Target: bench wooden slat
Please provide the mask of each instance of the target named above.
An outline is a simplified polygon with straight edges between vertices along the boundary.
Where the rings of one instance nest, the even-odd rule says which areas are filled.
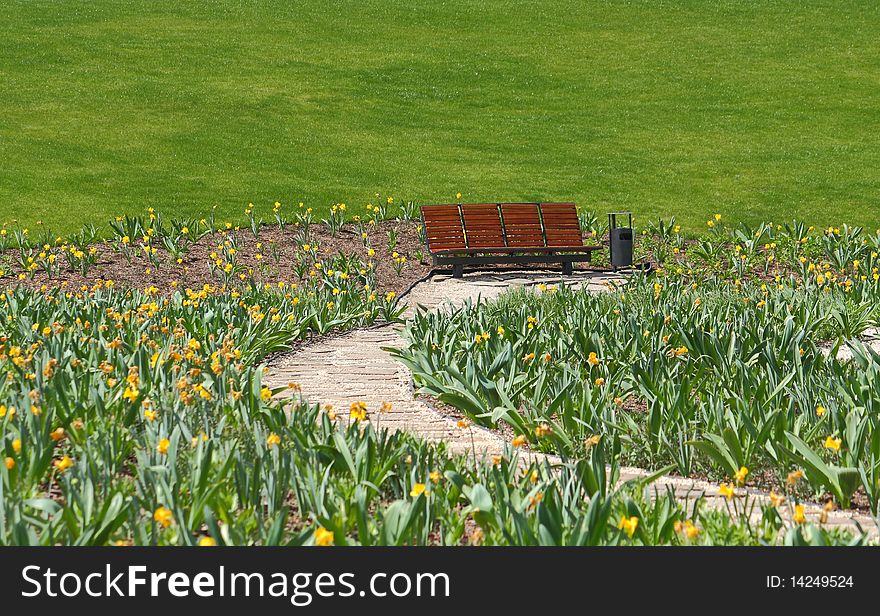
[[[432,214],[426,214],[424,220],[439,224],[450,224],[454,225],[457,224],[460,228],[461,222],[459,217],[434,215]]]

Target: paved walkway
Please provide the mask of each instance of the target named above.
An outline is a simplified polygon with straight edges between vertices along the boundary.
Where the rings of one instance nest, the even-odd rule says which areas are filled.
[[[271,388],[297,382],[306,400],[330,405],[347,421],[351,402],[366,402],[369,419],[378,427],[411,432],[429,441],[446,443],[450,453],[471,455],[479,459],[502,453],[507,440],[498,432],[471,425],[466,428],[459,427],[457,419],[446,415],[415,397],[411,375],[408,369],[394,360],[383,348],[404,345],[399,325],[386,325],[322,338],[293,352],[276,357],[269,365],[269,374],[263,379]],[[625,280],[609,274],[585,272],[563,277],[548,273],[513,273],[470,274],[461,279],[438,275],[416,285],[404,299],[409,307],[403,317],[410,318],[418,305],[430,310],[445,310],[471,300],[495,298],[508,288],[561,283],[601,293]],[[716,484],[671,476],[659,478],[652,487],[661,494],[671,488],[680,499],[694,499],[700,496],[712,506],[722,508],[725,504]],[[840,511],[827,513],[827,525],[852,525],[855,520],[876,537],[878,528],[869,517]],[[753,516],[760,518],[760,503],[767,502],[768,494],[755,490],[738,490],[739,495],[749,494],[753,502],[757,502]],[[648,476],[646,471],[634,468],[623,468],[621,480]],[[816,520],[823,514],[820,506],[808,505],[805,512],[808,519]],[[525,453],[524,460],[545,456]],[[292,395],[286,389],[279,397]],[[551,463],[559,460],[550,456]]]
[[[291,382],[299,384],[304,396],[309,400],[332,405],[342,417],[347,418],[351,402],[365,401],[370,419],[376,426],[409,431],[431,441],[445,441],[452,453],[472,453],[480,457],[502,452],[505,441],[499,433],[475,426],[462,430],[454,418],[446,417],[432,406],[414,398],[411,374],[407,368],[397,362],[381,348],[401,346],[405,343],[400,334],[401,326],[389,325],[382,327],[356,330],[337,336],[321,339],[292,353],[280,356],[271,362],[269,375],[263,380],[271,387],[279,387]],[[541,274],[526,278],[523,273],[503,274],[470,274],[459,280],[446,276],[435,276],[415,286],[404,299],[408,307],[403,317],[411,317],[417,306],[441,310],[460,305],[468,300],[493,299],[510,287],[558,284],[563,279],[567,285],[588,288],[597,292],[608,289],[608,284],[622,279],[605,274],[577,274],[562,278],[558,275]],[[391,412],[379,412],[385,403],[391,403]],[[280,396],[292,395],[287,391]]]

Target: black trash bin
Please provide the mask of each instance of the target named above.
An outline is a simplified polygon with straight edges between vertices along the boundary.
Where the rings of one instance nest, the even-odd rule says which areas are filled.
[[[612,269],[632,267],[633,263],[633,239],[632,216],[631,212],[617,212],[613,213],[609,213],[609,250]],[[627,226],[618,226],[617,216],[628,216],[628,221]]]

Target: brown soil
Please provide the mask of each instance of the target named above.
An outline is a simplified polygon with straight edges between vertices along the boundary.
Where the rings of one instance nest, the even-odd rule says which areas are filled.
[[[84,277],[80,272],[63,269],[50,279],[42,269],[31,278],[17,279],[21,270],[17,265],[3,282],[34,288],[63,287],[72,290],[109,280],[118,286],[141,289],[153,285],[162,294],[172,294],[175,289],[198,288],[206,284],[220,286],[223,281],[209,272],[210,255],[224,238],[223,231],[203,237],[192,245],[178,265],[164,249],[157,245],[158,267],[153,266],[144,254],[135,254],[130,262],[107,242],[96,243],[98,262]],[[370,240],[376,255],[370,258],[355,225],[347,224],[333,238],[328,228],[320,224],[312,224],[310,242],[319,246],[318,259],[322,260],[339,254],[356,255],[366,262],[372,260],[376,266],[377,284],[379,291],[402,293],[431,270],[429,261],[420,262],[416,255],[419,250],[427,256],[427,249],[419,239],[416,224],[408,221],[392,220],[378,223],[370,229]],[[293,266],[299,247],[296,240],[297,228],[290,223],[282,233],[277,226],[263,225],[257,239],[249,229],[228,232],[237,239],[238,263],[248,269],[254,280],[264,283],[300,282]],[[408,259],[400,275],[395,271],[392,256],[394,250]],[[393,252],[389,247],[388,231],[397,232],[397,243]],[[7,260],[18,256],[14,248],[3,255]],[[270,248],[273,243],[277,248],[277,264]],[[261,262],[255,258],[258,253],[264,255]]]

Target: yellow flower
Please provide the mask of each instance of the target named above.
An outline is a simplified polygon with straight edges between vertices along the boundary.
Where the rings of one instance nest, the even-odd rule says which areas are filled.
[[[535,433],[536,437],[541,438],[545,436],[550,434],[552,430],[548,424],[545,423],[540,425],[535,429]]]
[[[770,491],[769,497],[771,504],[774,508],[778,507],[785,502],[785,497],[776,492],[775,489]]]
[[[216,541],[212,537],[208,536],[202,536],[198,542],[198,546],[203,547],[213,547],[217,545]]]
[[[267,437],[267,445],[270,449],[274,446],[281,444],[281,440],[280,436],[273,432]]]
[[[436,471],[432,471],[429,475],[429,478],[433,484],[438,484],[441,479],[441,475],[440,472],[435,470]]]
[[[747,476],[749,474],[749,470],[744,466],[743,466],[736,472],[735,476],[736,484],[741,485],[744,483]]]
[[[623,516],[619,523],[619,528],[623,530],[630,538],[634,535],[637,529],[639,522],[639,518],[635,516],[629,517]]]
[[[731,500],[735,496],[735,492],[732,486],[731,486],[723,482],[719,487],[719,495],[724,496],[727,500]]]
[[[66,455],[61,458],[61,459],[57,460],[53,463],[55,468],[62,473],[74,465],[73,464],[72,460]]]
[[[358,402],[353,402],[350,406],[350,418],[358,422],[366,420],[367,416],[367,406],[365,402],[362,401]]]
[[[605,382],[605,379],[601,377],[600,377],[595,380],[595,384],[597,387],[601,387],[604,386]]]
[[[836,452],[840,450],[841,444],[842,442],[840,438],[833,438],[832,436],[828,436],[824,443],[824,448],[832,450]]]
[[[588,362],[591,366],[595,366],[599,365],[600,361],[598,358],[597,354],[594,352],[590,352],[588,358]]]
[[[796,524],[803,524],[806,520],[804,509],[803,505],[799,504],[795,506],[794,516],[793,519]]]
[[[701,532],[699,528],[695,526],[691,520],[687,520],[683,523],[679,521],[675,521],[674,528],[676,533],[683,534],[690,540],[695,539]]]
[[[54,431],[50,433],[50,437],[53,441],[57,442],[63,439],[65,435],[65,431],[63,427],[57,427]]]
[[[803,478],[803,472],[800,470],[790,472],[787,476],[786,483],[790,486],[795,485],[799,479]]]
[[[318,527],[314,533],[314,541],[315,545],[325,547],[334,545],[334,533],[322,527]]]
[[[512,444],[515,448],[521,447],[526,444],[527,438],[523,435],[519,435],[513,439]]]
[[[270,389],[267,387],[263,387],[261,390],[260,395],[261,399],[265,402],[267,402],[272,398],[272,394]]]
[[[157,446],[157,450],[159,453],[164,455],[167,454],[170,445],[170,441],[166,438],[162,438],[159,442]]]
[[[151,422],[155,421],[158,417],[158,413],[152,410],[148,409],[147,408],[144,412],[144,418]]]
[[[543,499],[543,492],[539,491],[534,495],[530,496],[528,509],[530,510],[537,506]]]
[[[824,506],[820,514],[819,520],[821,524],[827,523],[828,519],[828,513],[835,510],[835,505],[832,500],[828,500]]]
[[[467,421],[463,420],[458,420],[457,423],[457,427],[464,429],[469,427],[470,424]]]
[[[426,492],[426,488],[425,484],[421,483],[416,483],[410,493],[410,496],[415,498]]]
[[[822,406],[820,405],[816,407],[816,415],[821,418],[822,417],[826,414],[826,409]]]
[[[129,402],[135,402],[139,395],[139,391],[136,387],[128,386],[123,394],[123,398]]]
[[[12,446],[14,453],[18,454],[21,452],[22,444],[21,446],[21,441],[18,437],[12,441]]]
[[[173,514],[167,507],[161,506],[155,510],[153,517],[154,520],[164,528],[168,528],[172,524],[173,518]]]
[[[14,468],[16,464],[15,460],[11,457],[6,457],[5,460],[5,465],[6,469],[11,471]]]

